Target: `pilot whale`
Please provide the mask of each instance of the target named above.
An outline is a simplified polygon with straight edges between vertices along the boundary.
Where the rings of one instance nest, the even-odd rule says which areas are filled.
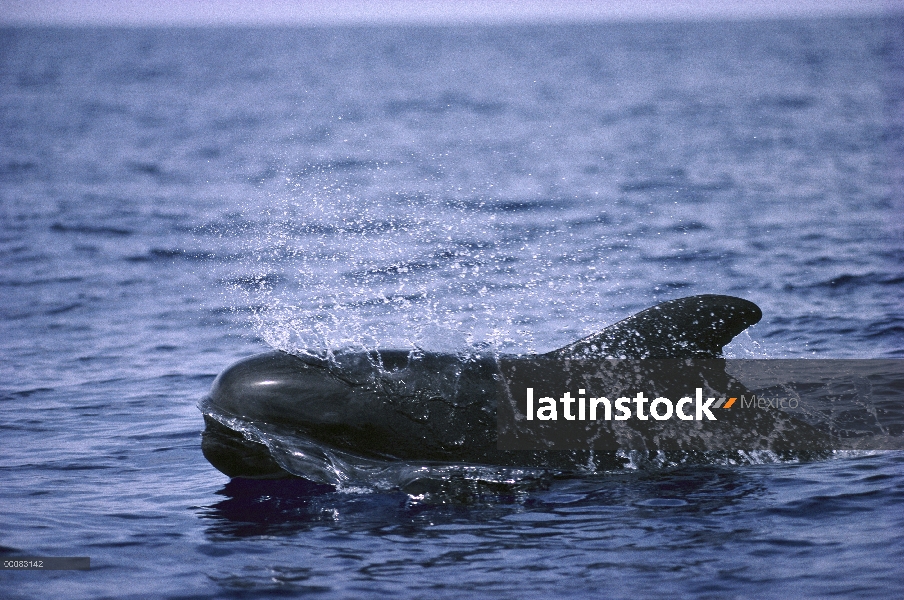
[[[202,452],[212,465],[229,477],[264,478],[299,476],[326,483],[336,483],[333,474],[349,461],[384,466],[398,460],[421,464],[505,465],[532,468],[567,470],[586,458],[587,453],[542,449],[534,451],[500,450],[497,444],[497,412],[504,404],[499,385],[502,366],[532,368],[530,361],[600,361],[614,359],[719,359],[727,342],[762,318],[762,311],[751,301],[724,295],[697,295],[663,302],[616,323],[599,332],[542,355],[511,355],[487,353],[448,354],[409,350],[374,350],[366,352],[335,352],[326,357],[272,351],[242,360],[222,371],[199,406],[205,418]],[[640,432],[646,448],[665,447],[660,434]],[[727,388],[738,384],[723,372],[706,378]],[[606,453],[597,453],[594,459],[599,462]]]

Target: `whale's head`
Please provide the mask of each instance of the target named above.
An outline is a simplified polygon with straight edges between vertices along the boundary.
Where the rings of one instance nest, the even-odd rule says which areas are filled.
[[[274,461],[268,447],[251,437],[240,424],[269,423],[284,423],[293,428],[298,426],[315,427],[343,426],[361,417],[353,405],[354,395],[349,393],[355,384],[335,376],[321,361],[307,360],[282,352],[269,352],[244,359],[230,366],[216,378],[208,395],[202,402],[206,427],[202,437],[202,451],[210,463],[229,477],[277,478],[290,475]]]

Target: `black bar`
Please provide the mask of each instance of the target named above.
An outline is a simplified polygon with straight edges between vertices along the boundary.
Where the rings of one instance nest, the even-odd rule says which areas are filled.
[[[2,570],[90,570],[90,557],[56,557],[34,556],[21,556],[17,557],[4,557],[2,560]]]
[[[839,450],[904,450],[904,359],[759,359],[567,359],[539,355],[528,359],[500,359],[497,383],[498,449],[506,451],[663,451],[677,456],[702,452],[769,451],[782,457],[820,456]]]

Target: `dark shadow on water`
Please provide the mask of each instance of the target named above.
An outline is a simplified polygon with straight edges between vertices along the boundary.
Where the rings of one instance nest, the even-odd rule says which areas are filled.
[[[200,517],[215,521],[208,533],[239,537],[284,534],[307,528],[309,524],[322,520],[319,504],[311,501],[334,492],[333,486],[319,484],[300,478],[265,480],[234,478],[216,493],[226,498],[201,510]]]
[[[531,493],[548,487],[549,479],[541,478],[513,484],[481,482],[451,476],[446,480],[418,479],[411,481],[402,489],[388,491],[354,490],[337,492],[333,486],[320,484],[299,478],[257,480],[234,478],[216,493],[226,499],[199,509],[199,517],[211,521],[206,533],[213,537],[245,538],[258,536],[288,535],[326,525],[338,526],[343,531],[370,532],[379,535],[387,527],[405,529],[403,535],[417,535],[421,522],[449,522],[463,519],[490,519],[508,514],[512,505],[522,505],[529,500]]]
[[[260,480],[233,479],[216,493],[225,499],[200,509],[199,517],[210,522],[205,533],[213,540],[251,538],[261,536],[290,536],[316,528],[329,527],[343,533],[364,533],[379,536],[390,534],[413,538],[429,538],[438,536],[436,525],[460,527],[464,530],[479,526],[482,532],[488,527],[497,534],[510,535],[525,527],[506,520],[514,515],[525,515],[542,523],[551,523],[576,510],[587,515],[598,514],[596,526],[604,528],[623,525],[608,522],[613,518],[622,519],[629,513],[642,520],[663,518],[705,516],[732,506],[763,489],[760,479],[730,467],[699,465],[661,471],[651,470],[630,471],[589,476],[552,478],[517,484],[488,484],[464,480],[430,481],[420,480],[403,490],[342,492],[302,479]]]

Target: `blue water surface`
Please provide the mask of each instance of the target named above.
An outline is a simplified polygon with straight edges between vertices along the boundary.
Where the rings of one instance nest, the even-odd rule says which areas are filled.
[[[904,453],[851,453],[813,462],[644,468],[494,486],[464,481],[443,493],[332,489],[302,481],[230,481],[202,458],[198,404],[218,372],[239,358],[268,349],[407,348],[545,353],[660,301],[701,293],[740,295],[761,305],[765,318],[725,349],[737,358],[902,358],[904,352],[904,23],[899,17],[721,23],[258,29],[0,29],[0,555],[90,556],[91,571],[0,572],[0,595],[6,598],[255,597],[283,596],[436,598],[655,597],[901,597],[904,593]]]

